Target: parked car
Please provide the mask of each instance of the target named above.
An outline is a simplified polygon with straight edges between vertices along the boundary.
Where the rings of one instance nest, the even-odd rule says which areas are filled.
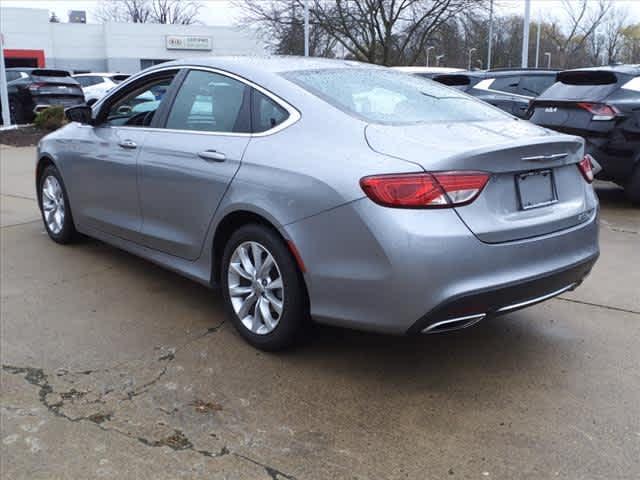
[[[98,100],[114,87],[129,77],[127,74],[113,73],[84,73],[73,75],[73,76],[80,84],[83,90],[87,104],[91,105]]]
[[[473,98],[424,79],[365,64],[324,59],[219,57],[168,63],[148,69],[122,83],[94,105],[67,109],[71,123],[42,139],[37,153],[36,188],[46,230],[53,241],[67,244],[79,232],[105,241],[208,285],[219,285],[230,320],[246,340],[261,349],[277,349],[292,344],[310,317],[324,323],[397,334],[434,333],[467,327],[485,318],[517,310],[579,286],[598,257],[597,199],[591,185],[590,163],[583,155],[583,140],[518,120]],[[167,91],[154,110],[133,111],[139,97],[149,91]]]
[[[585,139],[586,149],[602,167],[602,171],[598,173],[598,178],[613,181],[624,187],[627,195],[634,202],[640,204],[640,66],[634,65],[590,68],[565,71],[558,74],[558,81],[531,103],[530,121],[555,130],[581,136]]]
[[[393,69],[409,74],[431,79],[435,76],[445,74],[464,72],[464,70],[459,68],[443,67],[431,67],[409,66],[399,66],[397,67],[392,67]]]
[[[498,69],[486,71],[478,71],[439,75],[435,76],[434,80],[472,95],[520,118],[526,117],[530,101],[542,93],[555,82],[557,71],[553,70],[527,69]]]
[[[8,68],[6,71],[10,113],[12,123],[22,124],[31,122],[38,111],[53,105],[59,105],[67,107],[84,103],[84,95],[77,81],[70,77],[69,72],[62,70],[26,68]]]

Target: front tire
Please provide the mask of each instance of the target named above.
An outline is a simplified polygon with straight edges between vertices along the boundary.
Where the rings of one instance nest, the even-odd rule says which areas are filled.
[[[306,325],[309,315],[308,301],[303,278],[291,253],[285,243],[278,234],[268,227],[257,224],[248,224],[235,231],[225,246],[222,263],[221,282],[227,314],[242,337],[253,346],[262,350],[271,351],[283,349],[292,345],[296,341]]]
[[[51,239],[60,244],[67,244],[72,242],[77,236],[77,234],[72,217],[70,205],[63,180],[55,166],[49,165],[44,170],[40,178],[39,184],[40,206],[42,217],[46,231]]]

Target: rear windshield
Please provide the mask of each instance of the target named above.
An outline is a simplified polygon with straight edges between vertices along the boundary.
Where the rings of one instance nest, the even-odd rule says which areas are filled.
[[[559,73],[557,77],[558,81],[541,94],[539,99],[554,100],[568,100],[572,101],[581,100],[598,101],[603,100],[619,88],[620,82],[626,80],[627,75],[606,71],[595,70],[591,71],[568,71]]]
[[[429,80],[384,69],[334,69],[288,72],[284,76],[315,95],[346,112],[370,122],[381,123],[406,124],[429,122],[458,122],[502,119],[509,118],[506,114],[471,97]]]

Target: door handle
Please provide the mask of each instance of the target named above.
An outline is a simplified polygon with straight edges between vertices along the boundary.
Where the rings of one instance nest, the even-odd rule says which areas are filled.
[[[131,140],[125,140],[123,141],[118,143],[118,144],[121,148],[128,149],[135,149],[137,148],[137,144]]]
[[[226,155],[223,153],[213,150],[208,150],[198,153],[198,156],[203,159],[208,161],[223,162],[226,160]]]

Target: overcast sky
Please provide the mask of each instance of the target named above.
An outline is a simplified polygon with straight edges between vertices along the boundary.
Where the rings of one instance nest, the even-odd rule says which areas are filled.
[[[92,12],[98,4],[98,0],[0,0],[0,6],[14,7],[41,8],[54,11],[61,21],[66,21],[68,11],[74,9],[87,11],[89,22],[93,22]],[[211,25],[232,25],[237,21],[239,14],[238,9],[233,7],[229,0],[200,0],[204,6],[199,17],[203,23]],[[532,0],[532,19],[536,18],[539,12],[545,18],[552,16],[562,18],[561,2],[557,0]],[[627,9],[629,14],[629,19],[633,22],[640,22],[640,0],[614,0],[616,4]],[[524,9],[524,0],[495,0],[501,13],[522,13]]]

